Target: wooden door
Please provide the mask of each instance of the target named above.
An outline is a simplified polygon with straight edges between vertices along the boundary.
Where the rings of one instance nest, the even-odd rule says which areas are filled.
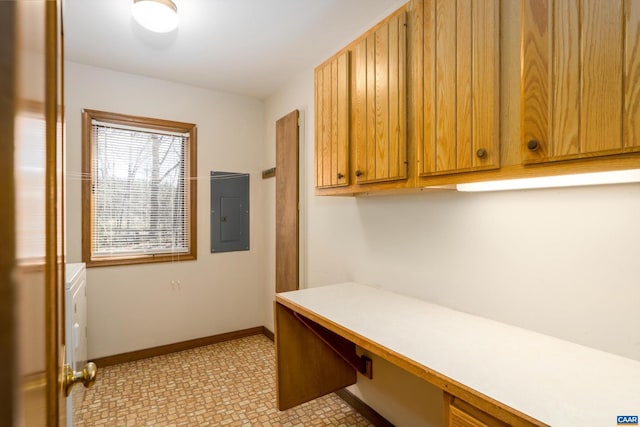
[[[345,51],[316,68],[315,73],[315,138],[316,188],[344,186],[349,184],[349,83],[349,52]]]
[[[13,403],[18,390],[18,356],[15,351],[16,341],[16,308],[15,302],[17,288],[12,278],[15,267],[16,249],[15,223],[16,219],[15,211],[14,140],[15,129],[14,124],[16,96],[14,85],[17,75],[14,62],[17,46],[15,27],[17,4],[13,2],[0,2],[0,95],[0,136],[1,140],[0,145],[0,238],[2,245],[0,252],[0,349],[0,365],[4,367],[0,372],[0,425],[11,426],[17,423],[16,408]]]
[[[296,110],[279,119],[276,123],[276,292],[284,292],[298,289],[299,285],[299,135],[298,128],[299,112]]]
[[[0,124],[4,141],[0,146],[0,207],[0,236],[3,240],[0,255],[0,288],[2,292],[0,309],[3,369],[0,425],[54,426],[66,424],[65,397],[60,380],[64,363],[64,269],[62,161],[63,135],[61,4],[58,0],[24,2],[0,2],[2,65],[0,83]]]
[[[523,5],[522,42],[522,150],[524,163],[530,163],[598,156],[640,151],[640,131],[637,123],[640,117],[640,2],[633,0],[524,0]]]
[[[413,0],[410,5],[411,87],[411,135],[415,139],[417,150],[418,173],[422,176],[496,168],[500,165],[500,130],[499,123],[500,107],[499,0]]]
[[[402,9],[381,25],[374,29],[355,46],[353,53],[352,127],[351,132],[355,155],[355,168],[353,172],[356,183],[382,182],[407,178],[406,97],[406,11]]]

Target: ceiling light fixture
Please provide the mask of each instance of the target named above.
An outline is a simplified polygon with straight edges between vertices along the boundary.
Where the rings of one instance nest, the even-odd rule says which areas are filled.
[[[456,187],[458,191],[472,192],[483,191],[499,191],[529,189],[561,187],[568,187],[594,185],[631,183],[640,182],[640,170],[637,169],[633,170],[627,170],[603,172],[543,177],[517,179],[498,181],[493,181],[459,184]]]
[[[177,7],[172,0],[133,0],[132,10],[132,14],[134,18],[140,25],[149,30],[154,32],[163,33],[169,32],[175,29],[178,25],[178,20]]]

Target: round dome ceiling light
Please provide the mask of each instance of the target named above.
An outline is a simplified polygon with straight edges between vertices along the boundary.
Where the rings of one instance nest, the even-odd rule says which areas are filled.
[[[163,33],[169,32],[175,29],[178,25],[177,5],[171,0],[133,0],[132,10],[132,14],[134,18],[140,25],[149,30],[154,32]]]

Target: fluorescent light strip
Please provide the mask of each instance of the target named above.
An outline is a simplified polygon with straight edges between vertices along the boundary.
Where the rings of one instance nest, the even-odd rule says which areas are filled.
[[[495,181],[491,181],[461,184],[457,184],[456,189],[463,192],[502,191],[528,189],[583,186],[612,184],[631,183],[640,182],[640,169],[591,173],[529,178]]]

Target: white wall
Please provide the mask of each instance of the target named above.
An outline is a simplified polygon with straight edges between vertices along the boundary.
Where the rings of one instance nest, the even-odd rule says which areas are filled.
[[[65,80],[67,136],[67,261],[81,262],[81,110],[85,108],[194,123],[198,126],[197,160],[198,193],[198,260],[189,262],[149,264],[140,266],[102,267],[88,269],[88,357],[93,358],[157,346],[262,325],[265,314],[264,280],[266,265],[263,218],[264,204],[260,172],[264,167],[264,107],[262,102],[251,98],[212,91],[74,63],[65,62]],[[251,237],[251,251],[210,254],[209,195],[209,173],[214,170],[250,173]],[[181,282],[179,287],[171,286],[172,279]]]
[[[471,194],[445,192],[373,197],[317,197],[313,189],[313,72],[310,68],[265,102],[265,122],[268,128],[279,117],[294,108],[302,108],[306,114],[304,137],[306,152],[303,160],[307,198],[301,202],[306,209],[306,284],[311,287],[352,280],[410,295],[456,309],[533,330],[634,359],[640,360],[640,220],[640,184]],[[442,400],[438,391],[393,366],[373,361],[382,371],[371,381],[361,378],[352,390],[397,426],[440,425]],[[266,308],[272,309],[273,285],[268,282]],[[264,322],[272,328],[272,314],[269,310]],[[268,212],[274,211],[273,198],[269,196]],[[271,134],[267,132],[267,146],[272,151]],[[269,234],[268,248],[274,246]]]

